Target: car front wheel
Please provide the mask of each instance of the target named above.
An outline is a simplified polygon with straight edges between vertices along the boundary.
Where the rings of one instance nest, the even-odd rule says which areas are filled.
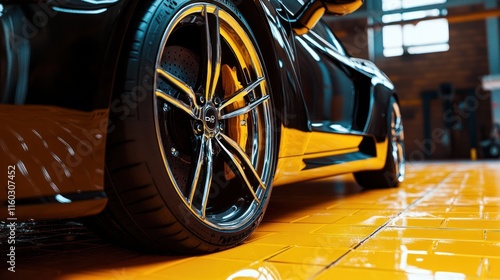
[[[147,5],[131,25],[120,68],[115,83],[118,90],[112,103],[106,155],[108,207],[97,219],[112,237],[127,245],[140,249],[179,253],[204,253],[230,248],[246,239],[261,221],[270,193],[277,153],[272,101],[270,97],[270,82],[257,44],[246,22],[233,5],[226,1],[157,0]]]

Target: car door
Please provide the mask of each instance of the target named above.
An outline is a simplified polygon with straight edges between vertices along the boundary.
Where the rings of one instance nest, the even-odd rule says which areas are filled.
[[[359,74],[353,61],[324,21],[320,20],[312,29],[305,33],[299,32],[293,36],[296,50],[300,85],[307,110],[311,133],[306,145],[304,154],[312,156],[319,153],[337,154],[348,153],[358,150],[360,144],[363,139],[362,134],[364,126],[359,124],[358,115],[359,92],[367,93],[366,98],[370,96],[365,87],[360,91],[359,84]],[[287,13],[292,24],[302,8],[308,5],[312,1],[290,0],[276,0],[281,3],[282,11]]]
[[[314,129],[322,128],[328,132],[347,133],[351,131],[353,124],[353,118],[355,95],[355,85],[353,81],[353,76],[351,62],[342,46],[325,24],[321,23],[307,34],[296,37],[299,59],[301,75],[301,80],[304,90],[304,96]],[[320,122],[322,124],[328,123],[328,126],[319,126]]]

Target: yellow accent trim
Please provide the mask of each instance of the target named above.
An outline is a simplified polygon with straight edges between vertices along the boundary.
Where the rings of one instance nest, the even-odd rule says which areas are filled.
[[[279,155],[283,158],[288,157],[301,156],[305,154],[306,148],[309,142],[310,142],[311,132],[306,132],[294,129],[287,128],[282,125],[281,130],[281,139]]]
[[[309,30],[313,29],[316,24],[317,24],[324,14],[325,14],[326,10],[324,7],[321,7],[316,9],[314,8],[310,8],[315,10],[310,12],[306,12],[305,15],[300,18],[299,21],[301,23],[302,27],[298,28],[294,28],[294,30],[297,35],[301,35],[306,34]]]
[[[362,6],[363,2],[364,1],[359,0],[352,3],[346,4],[331,4],[325,3],[328,13],[329,13],[336,15],[341,16],[349,14],[357,10]]]
[[[305,152],[305,154],[313,154],[317,153],[328,152],[334,150],[357,149],[363,140],[363,136],[359,135],[352,135],[348,134],[344,135],[325,132],[312,132],[309,143]]]
[[[319,179],[332,176],[359,171],[374,170],[379,170],[383,168],[385,163],[387,154],[388,141],[387,138],[384,142],[376,143],[377,157],[364,160],[343,163],[332,166],[319,167],[314,169],[304,170],[305,166],[304,159],[310,158],[312,155],[303,155],[291,157],[282,157],[278,159],[277,169],[273,185],[275,186],[311,180]],[[346,150],[340,152],[345,154]],[[331,155],[335,155],[334,151]]]
[[[309,30],[313,29],[325,13],[340,16],[346,15],[351,13],[355,11],[364,4],[362,0],[355,0],[351,3],[340,4],[326,3],[323,1],[316,0],[311,4],[297,20],[298,23],[294,30],[297,35],[302,35],[306,34]]]

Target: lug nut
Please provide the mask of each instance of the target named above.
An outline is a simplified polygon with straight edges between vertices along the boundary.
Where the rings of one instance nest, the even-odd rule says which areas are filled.
[[[216,98],[215,96],[213,102],[215,106],[219,106],[221,103],[221,99],[220,98],[216,96]]]
[[[174,147],[172,147],[171,150],[172,156],[177,157],[179,156],[179,151]]]
[[[194,130],[196,134],[201,134],[203,131],[203,126],[200,122],[196,122],[194,125]]]
[[[206,103],[205,102],[205,98],[204,97],[200,95],[199,98],[199,102],[202,104]]]

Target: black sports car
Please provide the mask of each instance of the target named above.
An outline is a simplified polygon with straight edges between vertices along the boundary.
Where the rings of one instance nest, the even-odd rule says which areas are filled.
[[[404,180],[405,169],[402,122],[395,89],[387,77],[371,62],[351,57],[321,18],[324,14],[343,15],[353,12],[362,5],[362,0],[235,0],[0,0],[0,166],[3,170],[0,217],[9,222],[31,219],[69,218],[93,215],[110,236],[124,244],[146,250],[191,253],[210,252],[235,246],[251,234],[262,219],[273,186],[353,172],[358,183],[366,188],[394,187]]]

